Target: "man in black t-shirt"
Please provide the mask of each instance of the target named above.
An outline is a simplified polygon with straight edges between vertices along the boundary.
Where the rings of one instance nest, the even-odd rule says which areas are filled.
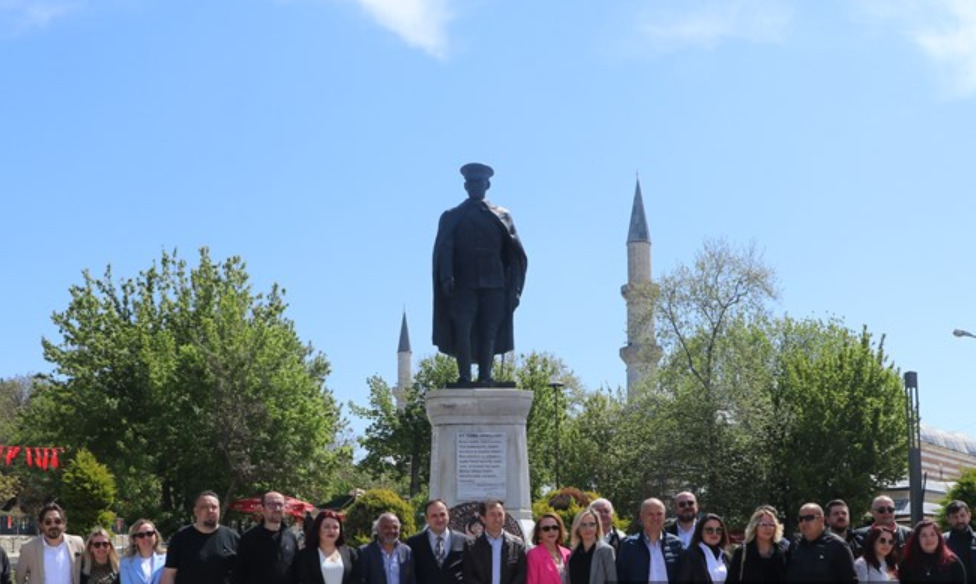
[[[217,494],[206,490],[197,497],[194,507],[195,523],[181,529],[173,535],[168,546],[165,566],[160,584],[229,584],[232,571],[236,558],[239,539],[238,532],[219,524],[220,509]]]
[[[262,510],[263,522],[246,531],[241,537],[233,580],[234,584],[291,584],[294,580],[293,568],[298,548],[297,536],[284,524],[285,498],[281,493],[271,491],[262,496]]]

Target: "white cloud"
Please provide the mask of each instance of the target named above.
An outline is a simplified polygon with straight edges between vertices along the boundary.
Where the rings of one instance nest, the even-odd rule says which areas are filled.
[[[902,34],[928,56],[939,69],[944,87],[950,97],[963,98],[976,96],[976,0],[860,0],[869,16],[897,23]]]
[[[421,49],[434,57],[445,58],[448,48],[446,27],[452,16],[447,5],[448,0],[355,0],[381,25],[401,37],[407,44]]]
[[[785,37],[792,18],[792,12],[787,4],[780,0],[709,0],[693,2],[687,0],[671,5],[675,10],[667,11],[669,5],[659,3],[640,16],[639,27],[657,50],[673,50],[687,47],[712,48],[724,42],[736,40],[757,43],[770,43],[781,42]]]
[[[5,31],[16,34],[47,27],[50,23],[82,8],[85,3],[81,0],[0,0],[0,26]]]

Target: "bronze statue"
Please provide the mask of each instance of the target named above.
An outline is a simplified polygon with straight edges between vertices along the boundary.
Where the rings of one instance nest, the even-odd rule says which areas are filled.
[[[494,355],[514,350],[513,313],[519,303],[525,279],[527,259],[508,211],[485,200],[493,171],[490,166],[471,162],[460,169],[469,198],[458,206],[443,213],[440,219],[433,255],[433,342],[441,352],[452,355],[458,360],[459,384],[471,386],[471,366],[473,357],[478,365],[477,386],[489,387],[493,386],[492,369]]]

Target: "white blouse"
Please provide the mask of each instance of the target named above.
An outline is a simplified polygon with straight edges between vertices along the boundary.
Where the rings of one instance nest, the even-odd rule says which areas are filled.
[[[344,573],[344,567],[341,555],[337,549],[331,556],[326,557],[323,551],[319,548],[318,552],[320,561],[320,568],[325,584],[342,584]]]

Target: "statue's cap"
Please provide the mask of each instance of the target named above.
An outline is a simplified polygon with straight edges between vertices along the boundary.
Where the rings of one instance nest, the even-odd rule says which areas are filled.
[[[467,181],[474,180],[491,178],[494,173],[493,169],[489,166],[481,163],[468,163],[460,168],[460,172]]]

